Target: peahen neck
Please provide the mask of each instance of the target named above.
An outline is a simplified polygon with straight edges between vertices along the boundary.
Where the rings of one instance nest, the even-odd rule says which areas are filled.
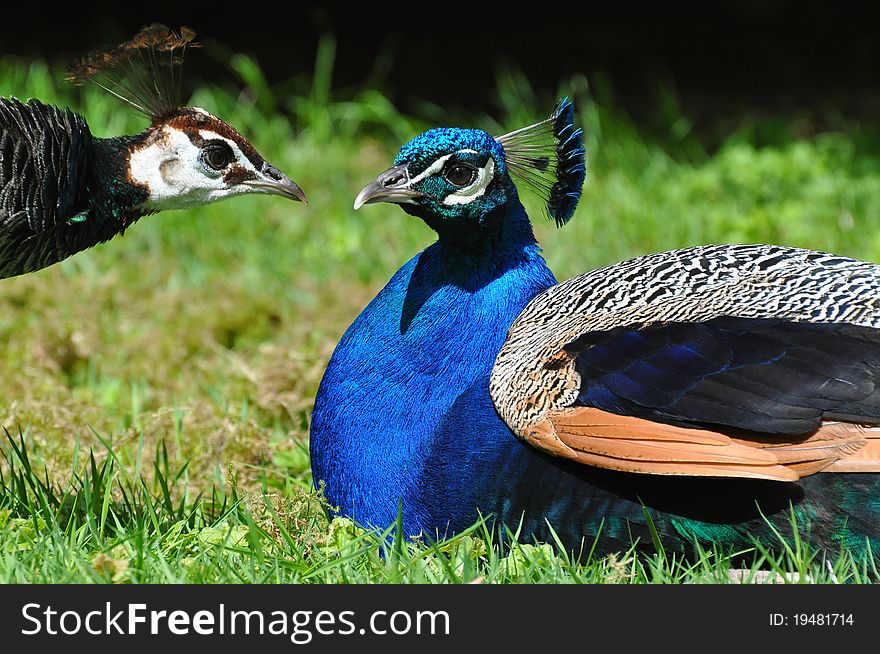
[[[86,183],[88,187],[89,209],[86,221],[91,221],[102,236],[98,240],[104,240],[123,231],[142,216],[150,212],[142,208],[148,197],[148,189],[133,182],[129,174],[129,157],[131,149],[143,141],[147,132],[138,135],[107,138],[93,138],[89,169]]]
[[[21,199],[19,210],[11,213],[0,237],[0,278],[10,277],[42,269],[120,234],[140,217],[151,212],[143,208],[149,194],[147,189],[134,183],[129,176],[129,149],[141,141],[145,135],[101,139],[93,137],[84,121],[71,114],[69,120],[57,127],[53,138],[44,139],[51,154],[35,160],[36,173],[19,182],[27,192]],[[0,205],[0,215],[8,208]],[[57,121],[57,115],[51,114],[50,119]],[[0,175],[0,182],[8,176]]]
[[[423,517],[421,507],[405,505],[419,487],[423,464],[433,446],[437,426],[455,399],[477,379],[487,377],[511,323],[535,295],[556,282],[539,251],[526,213],[514,192],[509,202],[487,215],[470,235],[466,229],[439,229],[439,240],[403,266],[344,334],[332,357],[318,391],[311,429],[311,455],[316,484],[324,483],[327,499],[344,513],[366,524],[385,527],[395,519],[398,500],[402,498],[407,532],[417,533]]]

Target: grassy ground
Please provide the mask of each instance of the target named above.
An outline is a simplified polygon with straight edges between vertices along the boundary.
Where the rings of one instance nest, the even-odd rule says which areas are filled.
[[[659,554],[642,560],[629,554],[575,564],[551,546],[523,546],[502,557],[482,525],[444,544],[396,543],[380,557],[381,536],[364,532],[344,520],[327,523],[319,494],[312,491],[307,446],[309,413],[321,372],[343,330],[399,266],[433,239],[427,227],[390,205],[355,213],[351,207],[356,192],[389,164],[398,146],[429,124],[399,114],[382,94],[370,89],[351,91],[346,99],[331,97],[332,41],[322,45],[314,75],[268,90],[252,60],[236,56],[230,61],[245,91],[200,87],[192,101],[235,124],[263,154],[307,190],[309,208],[274,198],[243,198],[190,212],[169,212],[145,219],[123,237],[41,272],[0,282],[0,424],[10,435],[0,445],[0,581],[263,582],[405,582],[728,581],[729,553],[708,552],[693,564]],[[578,214],[565,230],[536,225],[550,265],[561,278],[645,252],[710,242],[772,242],[817,248],[880,261],[880,138],[852,123],[815,135],[805,120],[745,120],[709,154],[674,110],[652,139],[592,100],[584,81],[575,78],[561,92],[574,95],[587,136],[591,172]],[[98,136],[140,131],[144,121],[95,89],[71,89],[43,64],[0,59],[0,94],[58,102],[82,112]],[[863,581],[877,577],[870,564],[857,565],[840,553],[819,554],[801,544],[777,553],[755,552],[755,564],[805,581]],[[516,75],[500,75],[495,116],[464,117],[427,107],[424,114],[439,121],[503,131],[539,117],[552,109],[553,98],[538,100]],[[532,197],[532,215],[542,215]]]

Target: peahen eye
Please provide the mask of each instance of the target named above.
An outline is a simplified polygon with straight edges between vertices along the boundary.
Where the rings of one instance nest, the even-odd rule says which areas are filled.
[[[201,159],[211,168],[218,171],[224,169],[230,164],[234,157],[232,150],[227,144],[220,142],[214,142],[204,146],[201,151]]]
[[[476,179],[477,171],[473,166],[462,163],[458,163],[449,167],[444,174],[444,178],[451,184],[455,186],[462,187],[470,185]]]

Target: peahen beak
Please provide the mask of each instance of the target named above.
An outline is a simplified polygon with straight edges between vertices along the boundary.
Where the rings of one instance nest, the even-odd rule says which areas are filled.
[[[248,180],[242,183],[263,193],[282,196],[295,201],[300,201],[307,205],[308,203],[305,193],[296,183],[291,180],[278,169],[268,163],[264,163],[257,179]]]
[[[357,210],[364,205],[378,202],[405,203],[413,203],[416,198],[423,197],[424,194],[409,187],[410,180],[406,164],[401,164],[385,171],[379,175],[377,179],[366,186],[361,190],[354,202],[354,209]]]

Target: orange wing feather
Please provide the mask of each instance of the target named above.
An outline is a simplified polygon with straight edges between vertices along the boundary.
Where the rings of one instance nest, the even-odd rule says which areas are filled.
[[[602,468],[646,474],[754,478],[789,481],[823,470],[831,472],[869,471],[880,472],[880,430],[855,424],[840,422],[825,422],[815,431],[798,438],[739,432],[731,435],[718,431],[674,426],[586,407],[575,407],[552,412],[546,420],[531,429],[525,438],[535,446],[552,454]]]

